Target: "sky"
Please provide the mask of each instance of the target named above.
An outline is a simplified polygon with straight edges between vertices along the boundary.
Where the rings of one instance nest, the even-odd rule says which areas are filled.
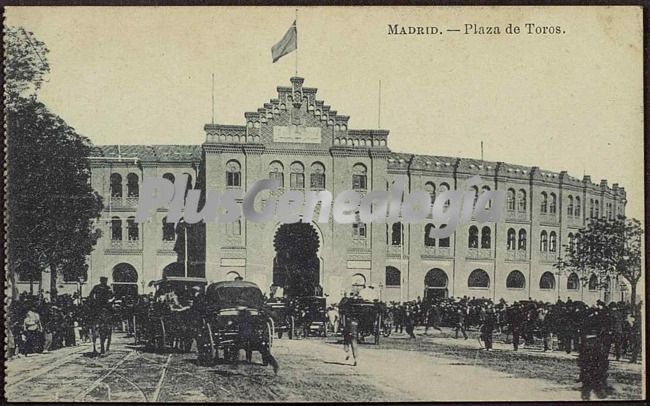
[[[479,158],[484,141],[484,159],[538,167],[553,171],[567,170],[574,178],[589,174],[596,184],[602,179],[624,186],[628,194],[627,216],[643,219],[643,152],[642,19],[639,7],[417,7],[291,8],[251,7],[171,8],[7,7],[4,24],[24,27],[47,45],[50,70],[38,98],[74,128],[97,144],[201,144],[204,140],[203,125],[211,121],[211,74],[215,76],[215,122],[243,125],[245,111],[254,111],[276,95],[276,86],[288,86],[297,64],[293,53],[273,64],[270,51],[298,15],[298,75],[305,78],[305,87],[318,87],[318,98],[343,115],[350,115],[349,128],[384,128],[390,130],[389,148],[399,152]],[[406,36],[388,35],[388,25],[437,27],[443,34]],[[560,26],[563,34],[527,35],[525,23],[541,26]],[[500,27],[501,35],[464,34],[465,24]],[[507,24],[521,27],[522,34],[504,34]],[[381,104],[379,108],[379,80],[381,84]]]

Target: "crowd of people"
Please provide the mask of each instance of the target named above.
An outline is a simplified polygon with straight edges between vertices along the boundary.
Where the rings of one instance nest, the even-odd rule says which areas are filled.
[[[20,293],[8,306],[8,316],[5,330],[8,340],[8,356],[27,356],[31,354],[47,352],[64,347],[75,346],[82,342],[88,341],[88,337],[83,328],[81,328],[83,319],[82,302],[78,293],[57,295],[52,302],[41,290],[38,294]]]

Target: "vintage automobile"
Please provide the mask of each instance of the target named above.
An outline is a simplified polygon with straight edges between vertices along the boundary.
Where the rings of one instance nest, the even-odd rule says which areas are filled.
[[[266,304],[269,309],[271,318],[273,319],[276,333],[278,338],[281,338],[285,332],[290,340],[294,338],[296,325],[293,309],[289,300],[284,298],[275,298],[269,300]]]
[[[349,297],[344,297],[339,304],[339,308],[341,328],[344,330],[347,322],[352,319],[356,319],[358,323],[358,331],[361,341],[365,341],[365,337],[374,336],[374,344],[379,344],[380,336],[385,332],[383,329],[382,318],[384,311],[383,306],[378,302],[365,300],[361,298]]]
[[[247,361],[251,361],[253,351],[259,351],[264,365],[269,363],[274,333],[274,324],[264,300],[261,290],[255,283],[240,280],[236,281],[224,281],[211,284],[206,289],[204,306],[202,311],[201,324],[197,329],[196,338],[199,364],[208,365],[219,360],[222,351],[224,360],[237,361],[241,349],[245,350]]]
[[[300,335],[306,337],[312,335],[327,336],[327,309],[325,297],[313,296],[305,296],[303,297],[297,297],[292,300],[292,305],[296,320],[296,332]]]
[[[150,286],[154,286],[156,290],[153,302],[135,311],[135,320],[136,340],[144,340],[148,346],[158,352],[171,348],[179,349],[184,352],[191,352],[197,318],[190,302],[195,289],[202,291],[206,283],[204,278],[178,277],[169,277],[150,283]]]

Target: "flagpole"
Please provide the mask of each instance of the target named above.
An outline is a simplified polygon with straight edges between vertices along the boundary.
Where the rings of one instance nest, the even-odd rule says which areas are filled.
[[[212,111],[212,124],[214,124],[214,117],[215,119],[214,112],[215,108],[214,95],[214,73],[212,73]]]
[[[295,20],[296,40],[296,44],[295,63],[295,76],[298,77],[298,33],[297,29],[298,15],[298,9],[296,9],[295,12]]]

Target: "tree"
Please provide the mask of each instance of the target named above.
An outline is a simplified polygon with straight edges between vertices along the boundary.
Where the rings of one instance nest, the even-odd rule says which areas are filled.
[[[576,237],[575,243],[565,246],[565,256],[555,264],[556,268],[570,272],[575,271],[580,275],[584,284],[588,283],[589,277],[587,270],[595,272],[601,282],[611,275],[619,276],[627,280],[631,287],[631,300],[632,308],[635,309],[636,287],[643,274],[641,259],[643,231],[639,221],[635,219],[627,219],[620,215],[617,219],[611,220],[604,218],[592,219],[586,227],[580,230]]]
[[[46,56],[49,51],[44,43],[35,38],[31,32],[27,32],[21,27],[7,27],[4,33],[5,49],[5,89],[8,108],[14,107],[21,97],[26,98],[34,98],[44,80],[44,76],[50,71]]]
[[[319,285],[319,261],[317,255],[319,247],[319,236],[311,225],[304,223],[289,223],[281,225],[274,238],[274,246],[277,254],[274,266],[274,284],[283,287],[285,295],[290,297],[314,295]]]
[[[46,106],[38,101],[34,93],[24,98],[24,91],[31,86],[38,90],[44,74],[50,70],[44,55],[48,52],[43,44],[27,34],[20,28],[10,28],[7,35],[5,55],[7,90],[12,103],[7,105],[7,246],[11,270],[26,262],[34,263],[41,268],[49,268],[51,275],[50,293],[55,294],[58,273],[65,272],[68,280],[75,279],[86,273],[86,258],[91,252],[101,233],[96,227],[103,206],[101,197],[90,186],[90,165],[89,161],[92,145],[88,139],[79,135],[59,117],[48,110]]]

